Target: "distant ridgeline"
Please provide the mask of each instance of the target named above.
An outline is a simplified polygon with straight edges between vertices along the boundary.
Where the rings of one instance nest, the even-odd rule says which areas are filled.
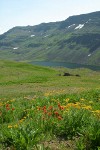
[[[96,12],[74,16],[72,16],[67,19],[63,21],[58,22],[44,23],[34,26],[19,27],[15,27],[0,36],[0,59],[6,59],[20,61],[46,61],[65,62],[83,64],[100,66],[100,11]]]

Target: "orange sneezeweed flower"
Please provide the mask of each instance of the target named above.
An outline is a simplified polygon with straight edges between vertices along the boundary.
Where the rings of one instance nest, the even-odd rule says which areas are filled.
[[[53,114],[50,112],[48,112],[48,116],[51,116]]]
[[[56,117],[59,119],[57,120],[62,120],[62,117],[60,116]]]
[[[8,107],[6,107],[6,110],[10,110],[10,108]]]
[[[46,110],[46,106],[43,106],[42,110]]]
[[[59,110],[60,108],[60,110],[64,110],[64,106],[60,106]]]
[[[45,108],[43,111],[46,115],[47,111]]]
[[[52,110],[53,108],[53,106],[49,106],[48,110]]]
[[[12,111],[16,110],[14,109],[16,108],[12,108]]]
[[[6,104],[6,107],[9,107],[10,105],[11,104]]]
[[[53,113],[56,114],[54,115],[59,116],[59,113],[57,111]]]
[[[40,109],[42,108],[37,106],[37,110],[42,110]]]

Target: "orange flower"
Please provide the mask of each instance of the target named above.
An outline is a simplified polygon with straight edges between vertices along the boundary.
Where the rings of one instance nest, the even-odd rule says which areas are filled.
[[[48,116],[51,116],[53,114],[50,112],[48,112]]]
[[[42,106],[44,107],[41,109],[45,110],[46,108],[46,106]]]
[[[11,104],[6,104],[6,107],[9,107],[10,105]]]
[[[43,111],[46,115],[47,111],[45,108]]]
[[[38,107],[38,110],[41,110],[41,107]]]
[[[12,108],[12,111],[16,110],[14,109],[16,108]]]
[[[62,117],[60,116],[56,117],[59,119],[57,120],[62,120]]]
[[[53,106],[49,106],[49,108],[47,109],[52,110],[53,108]]]
[[[64,106],[60,106],[60,110],[64,110]]]
[[[54,115],[59,116],[59,113],[57,111],[53,113],[56,114]]]
[[[59,109],[61,106],[59,102],[58,105]]]
[[[10,108],[8,107],[6,107],[6,110],[10,110]]]

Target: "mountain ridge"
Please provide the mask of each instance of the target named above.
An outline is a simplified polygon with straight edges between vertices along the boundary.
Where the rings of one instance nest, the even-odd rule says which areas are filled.
[[[100,15],[100,11],[96,11],[98,12],[94,12],[86,14],[77,15],[71,16],[66,19],[63,21],[54,22],[46,23],[42,23],[38,25],[33,26],[15,27],[11,29],[5,33],[1,35],[0,36],[0,59],[7,59],[19,61],[51,61],[68,62],[75,63],[92,65],[96,65],[100,66]]]

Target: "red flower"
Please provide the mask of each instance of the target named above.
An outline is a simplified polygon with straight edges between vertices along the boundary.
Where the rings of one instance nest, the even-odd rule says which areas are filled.
[[[38,107],[38,110],[41,110],[41,107]]]
[[[8,107],[6,107],[6,110],[10,110],[10,108]]]
[[[61,105],[59,109],[61,110],[64,110],[64,107],[62,106]]]
[[[50,112],[48,112],[48,116],[51,116],[53,114]]]
[[[46,115],[47,111],[45,108],[43,111]]]
[[[14,109],[16,108],[12,108],[12,111],[16,110]]]
[[[10,105],[11,104],[6,104],[6,107],[9,107]]]
[[[53,108],[53,106],[49,106],[49,108],[47,109],[52,110]]]
[[[56,114],[54,115],[59,116],[59,113],[57,111],[53,113]]]
[[[46,105],[45,107],[44,105],[43,110],[46,109]]]

